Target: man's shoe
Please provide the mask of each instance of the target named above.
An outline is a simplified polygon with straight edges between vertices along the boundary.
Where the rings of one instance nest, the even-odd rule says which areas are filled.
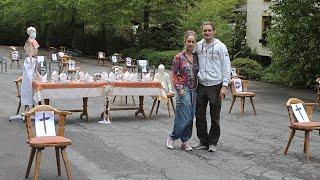
[[[187,143],[189,142],[183,142],[181,145],[181,149],[187,151],[191,151],[194,149]]]
[[[198,144],[194,146],[193,145],[193,149],[198,150],[204,149],[208,149],[208,146],[204,145],[200,143]]]
[[[208,149],[208,152],[216,152],[217,148],[216,146],[218,145],[210,145]]]
[[[174,142],[175,141],[171,140],[171,138],[167,138],[166,143],[167,148],[169,149],[173,149],[174,148],[173,144]]]

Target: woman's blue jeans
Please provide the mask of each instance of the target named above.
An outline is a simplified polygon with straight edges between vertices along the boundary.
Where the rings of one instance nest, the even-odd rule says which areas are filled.
[[[187,141],[191,138],[192,134],[193,120],[195,112],[195,94],[193,90],[184,89],[185,92],[183,96],[180,96],[177,92],[176,99],[176,107],[173,130],[170,136],[171,140],[176,140],[180,138],[182,142],[186,142]]]

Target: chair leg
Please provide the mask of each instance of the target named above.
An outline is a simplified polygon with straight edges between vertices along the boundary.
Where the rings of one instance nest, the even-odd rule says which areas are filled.
[[[169,105],[171,104],[169,104],[170,102],[168,98],[167,103],[167,107],[169,115],[170,119],[171,118],[171,114]]]
[[[116,97],[115,95],[112,102],[114,105],[115,99],[116,101]]]
[[[134,96],[132,96],[133,105],[135,106],[135,103]]]
[[[41,159],[42,155],[42,150],[44,149],[37,149],[36,157],[36,161],[34,175],[34,180],[38,180],[39,176],[40,168]]]
[[[310,145],[309,147],[310,141],[310,131],[306,131],[305,137],[306,136],[305,138],[306,142],[306,162],[308,162],[310,158]]]
[[[233,96],[233,99],[231,105],[229,109],[229,114],[230,114],[236,99],[236,96]]]
[[[242,103],[241,111],[241,115],[244,116],[244,112],[245,102],[245,97],[241,97]]]
[[[60,157],[60,151],[59,153],[60,148],[59,147],[55,147],[56,158],[57,164],[58,176],[61,176],[61,172]]]
[[[174,114],[175,112],[175,107],[173,102],[173,98],[172,97],[168,98],[170,99],[173,110]]]
[[[125,104],[127,104],[127,96],[125,96]]]
[[[32,147],[30,154],[29,160],[26,173],[25,176],[26,180],[28,178],[30,171],[33,161],[36,150],[36,149]]]
[[[69,163],[65,149],[66,148],[61,148],[61,152],[64,163],[68,178],[68,180],[72,180],[72,176],[71,172],[70,163]]]
[[[304,142],[303,153],[306,153],[307,139],[307,131],[305,131]]]
[[[157,115],[159,107],[160,103],[160,100],[158,100],[158,101],[156,112]]]
[[[157,101],[157,98],[155,98],[153,102],[152,108],[151,109],[149,117],[150,115],[150,118],[153,112],[154,108],[154,107]]]
[[[289,137],[286,148],[284,154],[285,155],[287,155],[288,150],[292,140],[295,134],[295,130],[292,129],[290,134]]]
[[[19,99],[19,102],[16,114],[18,115],[21,107],[21,99]]]
[[[13,60],[12,62],[11,60],[10,69],[12,69]]]
[[[250,97],[250,102],[251,102],[254,113],[255,117],[256,116],[256,112],[254,104],[253,99],[254,98]]]

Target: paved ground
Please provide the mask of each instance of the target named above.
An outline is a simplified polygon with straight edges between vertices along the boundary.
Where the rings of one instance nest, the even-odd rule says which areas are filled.
[[[73,145],[66,149],[71,162],[74,179],[81,180],[132,179],[165,179],[169,180],[191,179],[284,179],[320,179],[320,170],[319,137],[318,132],[311,133],[311,162],[306,163],[303,151],[303,132],[298,132],[294,138],[288,155],[284,156],[283,154],[289,133],[287,112],[284,105],[288,97],[298,97],[304,100],[314,101],[315,95],[311,89],[292,89],[277,85],[258,82],[251,82],[250,89],[256,93],[255,103],[258,116],[254,116],[250,105],[246,103],[245,116],[241,117],[239,111],[240,102],[236,102],[232,113],[228,115],[227,111],[231,103],[230,96],[223,102],[221,118],[221,129],[222,133],[217,152],[212,153],[202,150],[186,152],[179,149],[180,142],[177,141],[175,150],[168,150],[165,146],[165,141],[173,126],[173,118],[168,118],[167,112],[164,105],[160,106],[159,113],[144,120],[141,116],[136,118],[133,111],[124,111],[112,112],[113,120],[111,125],[105,125],[96,123],[100,120],[100,113],[103,109],[103,98],[89,98],[89,114],[91,118],[91,123],[79,119],[79,114],[75,113],[67,118],[66,131],[66,137],[72,139]],[[7,180],[23,179],[30,150],[25,142],[26,132],[24,124],[20,121],[8,122],[8,118],[15,113],[18,101],[13,80],[22,73],[22,69],[9,69],[8,73],[0,75],[0,118],[1,122],[0,129],[0,179]],[[40,179],[67,179],[64,169],[61,177],[57,176],[54,153],[54,149],[45,149],[40,171]],[[96,60],[90,59],[84,59],[81,63],[81,69],[91,73],[105,71],[104,67],[96,65]],[[75,100],[53,101],[52,105],[59,109],[79,107],[81,100]],[[147,113],[152,105],[152,99],[147,97],[145,101]],[[195,130],[190,144],[198,143]],[[319,110],[314,113],[314,119],[320,119]],[[7,47],[1,46],[0,53],[6,53]],[[34,173],[32,167],[30,179]]]

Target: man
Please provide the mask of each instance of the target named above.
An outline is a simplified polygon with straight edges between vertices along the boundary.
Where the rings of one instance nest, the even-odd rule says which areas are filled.
[[[230,79],[230,60],[226,46],[220,40],[213,38],[216,32],[214,24],[211,22],[204,22],[201,27],[203,39],[197,43],[194,49],[194,54],[197,55],[199,64],[198,81],[196,108],[196,121],[197,135],[200,141],[200,143],[194,146],[194,149],[208,149],[209,152],[215,152],[220,135],[220,126],[219,122],[220,120],[221,102],[225,97],[227,91],[228,83]],[[208,102],[210,107],[211,125],[209,134],[207,130],[206,111]]]

